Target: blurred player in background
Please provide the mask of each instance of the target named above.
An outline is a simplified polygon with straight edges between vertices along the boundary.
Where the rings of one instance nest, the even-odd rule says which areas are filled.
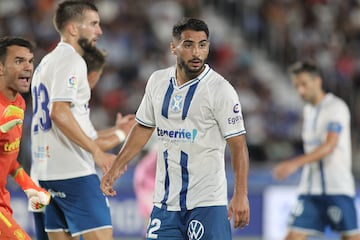
[[[117,146],[124,141],[129,132],[131,128],[135,123],[135,114],[128,114],[124,116],[118,112],[114,127],[109,128],[100,130],[95,130],[97,136],[95,140],[98,146],[104,151],[108,151],[112,149]],[[103,72],[105,66],[106,58],[106,53],[95,47],[87,49],[83,57],[87,65],[87,72],[88,80],[91,90],[95,87],[101,76]]]
[[[201,20],[192,18],[184,18],[173,27],[173,38],[171,44],[171,50],[177,59],[176,65],[153,73],[148,81],[144,96],[136,114],[136,122],[111,168],[102,179],[101,188],[105,194],[113,196],[117,193],[113,188],[115,180],[123,174],[125,166],[140,152],[155,130],[158,145],[158,149],[154,203],[154,207],[149,222],[146,239],[170,240],[191,239],[224,240],[231,239],[230,219],[234,220],[234,227],[245,227],[249,222],[250,213],[248,199],[247,183],[248,173],[248,152],[245,137],[245,129],[238,96],[231,84],[212,69],[205,62],[209,53],[209,31],[206,23]],[[234,171],[234,192],[228,208],[227,189],[224,152],[227,143],[230,148]]]
[[[299,197],[290,217],[289,231],[285,239],[289,240],[300,239],[307,239],[308,235],[322,234],[327,226],[340,233],[343,240],[359,240],[360,236],[358,231],[356,211],[354,203],[355,187],[352,171],[351,139],[350,134],[350,116],[349,109],[344,101],[331,93],[326,93],[322,86],[322,76],[318,67],[312,62],[305,61],[296,63],[290,67],[291,78],[298,93],[306,103],[303,110],[303,126],[302,135],[305,154],[281,162],[273,170],[274,177],[280,180],[287,177],[303,167],[302,175],[299,187]]]
[[[86,64],[82,56],[86,50],[95,46],[97,40],[102,34],[99,15],[96,6],[89,1],[63,1],[57,6],[54,19],[54,25],[60,35],[61,40],[54,50],[45,56],[35,70],[32,87],[33,105],[33,116],[31,133],[33,161],[32,165],[36,170],[36,175],[41,186],[47,189],[51,189],[52,201],[45,209],[45,228],[51,240],[66,239],[79,239],[80,234],[85,240],[92,239],[107,240],[112,239],[112,226],[109,206],[106,198],[99,188],[100,181],[96,171],[95,164],[104,172],[108,170],[113,162],[115,156],[105,152],[95,142],[96,134],[90,120],[89,103],[91,90],[88,82]]]
[[[20,146],[25,107],[25,101],[20,93],[27,93],[29,90],[33,72],[34,64],[33,46],[31,42],[22,38],[14,37],[5,37],[0,39],[0,141],[0,173],[1,177],[0,182],[0,239],[31,239],[28,235],[16,222],[13,218],[10,203],[10,194],[6,187],[8,175],[11,175],[14,179],[25,192],[31,203],[32,208],[36,209],[48,204],[50,200],[50,194],[45,190],[36,185],[17,161]]]

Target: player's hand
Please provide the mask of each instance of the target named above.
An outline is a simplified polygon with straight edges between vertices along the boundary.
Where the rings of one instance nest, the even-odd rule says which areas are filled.
[[[297,167],[296,161],[292,160],[286,160],[280,163],[275,166],[272,172],[273,177],[278,180],[282,180],[288,177],[294,173],[298,170],[298,165]]]
[[[129,114],[124,116],[123,117],[121,113],[118,113],[117,116],[116,120],[115,125],[116,128],[122,130],[126,135],[126,137],[129,133],[131,129],[135,122],[135,115],[133,114]]]
[[[0,119],[0,131],[3,133],[5,133],[11,130],[15,126],[23,123],[24,116],[24,112],[23,109],[13,105],[8,105],[3,112]]]
[[[234,228],[243,228],[249,224],[250,220],[250,213],[249,202],[247,196],[242,196],[238,194],[234,194],[234,195],[230,201],[229,205],[228,214],[228,220],[233,219],[234,224]]]
[[[93,152],[93,158],[96,164],[101,170],[103,174],[109,171],[116,157],[114,154],[107,153],[103,151],[100,148]]]
[[[38,210],[43,208],[47,205],[49,204],[51,197],[50,193],[45,190],[45,189],[40,188],[36,189],[31,188],[24,190],[24,191],[28,198],[30,202],[31,206],[33,210]]]
[[[116,190],[113,189],[113,185],[114,185],[116,179],[123,175],[126,171],[127,169],[127,165],[125,165],[125,167],[118,169],[117,169],[114,167],[113,167],[102,177],[100,187],[102,191],[105,195],[111,196],[115,196],[116,194]]]

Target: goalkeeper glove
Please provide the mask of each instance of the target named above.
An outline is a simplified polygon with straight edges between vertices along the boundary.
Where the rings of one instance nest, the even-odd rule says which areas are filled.
[[[31,206],[34,210],[37,210],[43,208],[44,206],[49,204],[50,200],[51,197],[49,192],[42,188],[37,186],[32,180],[28,174],[26,173],[22,167],[21,167],[16,170],[15,176],[14,174],[14,179],[24,191],[27,196],[30,200]]]
[[[24,113],[23,109],[13,105],[8,105],[3,112],[0,119],[0,130],[2,133],[6,133],[7,132],[17,125],[22,124],[23,122],[24,117]]]

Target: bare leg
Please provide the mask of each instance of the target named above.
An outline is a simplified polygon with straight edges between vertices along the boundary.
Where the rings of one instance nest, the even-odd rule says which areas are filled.
[[[106,228],[104,229],[100,229],[96,230],[83,234],[83,239],[86,240],[113,240],[113,233],[112,228]]]
[[[47,235],[48,233],[49,240],[79,240],[80,238],[79,236],[73,237],[68,233],[66,232],[48,232]]]
[[[306,240],[308,236],[307,235],[307,234],[299,232],[298,232],[291,230],[291,232],[290,230],[285,238],[285,240]]]
[[[340,239],[345,240],[360,240],[360,233],[357,234],[349,236],[342,236],[342,238]]]

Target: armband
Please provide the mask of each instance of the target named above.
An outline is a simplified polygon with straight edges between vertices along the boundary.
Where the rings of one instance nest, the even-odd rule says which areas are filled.
[[[117,129],[117,131],[116,129],[114,133],[119,139],[120,143],[124,141],[126,139],[126,135],[125,132],[119,129]]]

